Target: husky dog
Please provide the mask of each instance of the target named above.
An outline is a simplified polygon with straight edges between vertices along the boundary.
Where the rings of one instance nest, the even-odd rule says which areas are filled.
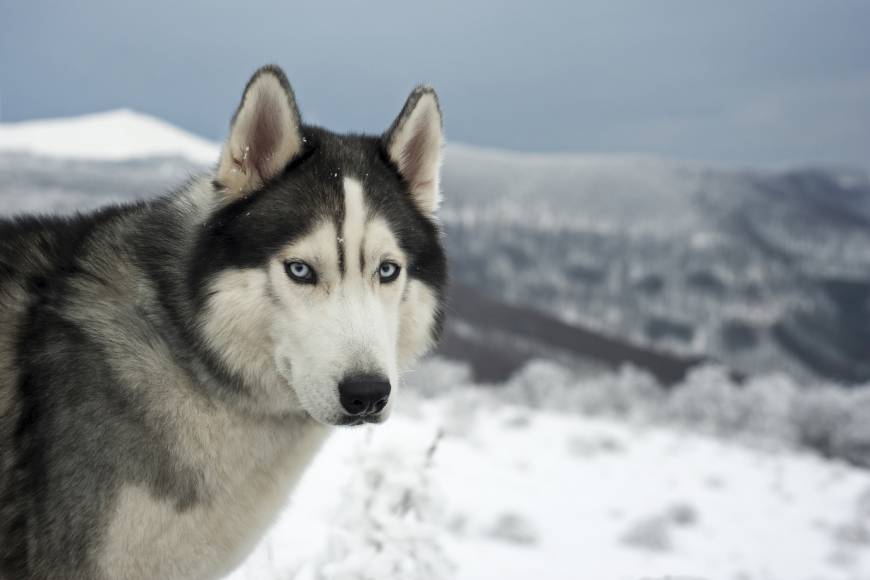
[[[428,86],[415,89],[396,120],[383,136],[341,135],[303,124],[288,80],[279,68],[267,65],[248,82],[215,171],[162,198],[73,217],[26,217],[0,222],[0,579],[208,579],[228,574],[253,549],[332,426],[383,422],[388,415],[404,369],[433,344],[441,331],[446,265],[437,218],[442,129],[437,95]]]

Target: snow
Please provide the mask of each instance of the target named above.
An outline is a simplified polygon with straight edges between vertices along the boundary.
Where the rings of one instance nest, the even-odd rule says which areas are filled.
[[[609,418],[544,411],[500,403],[494,393],[459,390],[445,396],[408,402],[382,427],[336,431],[301,483],[290,504],[255,554],[229,579],[296,578],[430,578],[407,571],[403,574],[366,574],[378,565],[377,557],[357,562],[356,573],[324,574],[323,561],[330,552],[330,537],[343,534],[366,540],[365,518],[340,518],[366,493],[348,493],[348,484],[359,470],[359,454],[380,455],[379,473],[386,482],[402,482],[420,470],[407,466],[425,456],[440,431],[444,434],[433,455],[428,484],[442,506],[431,513],[429,542],[444,554],[445,577],[464,580],[545,578],[559,579],[634,580],[655,578],[756,579],[854,579],[870,577],[870,474],[838,462],[825,460],[808,452],[744,445],[686,431]],[[455,426],[456,409],[465,407],[462,429]],[[401,519],[392,523],[401,531]]]
[[[219,145],[187,132],[152,116],[126,109],[110,111],[67,118],[29,121],[13,123],[0,123],[0,151],[22,152],[59,158],[97,160],[122,160],[151,157],[180,156],[204,165],[216,163],[219,151]]]

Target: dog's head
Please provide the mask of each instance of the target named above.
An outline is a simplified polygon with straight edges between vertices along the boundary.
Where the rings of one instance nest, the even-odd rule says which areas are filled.
[[[382,136],[338,135],[303,123],[292,91],[282,70],[271,66],[260,69],[249,81],[235,116],[214,178],[216,208],[203,226],[194,263],[196,285],[200,290],[200,330],[203,342],[220,364],[255,398],[281,412],[300,408],[322,423],[341,425],[384,421],[404,369],[432,346],[440,333],[446,266],[437,219],[442,138],[441,116],[435,91],[423,86],[413,91],[395,122]]]

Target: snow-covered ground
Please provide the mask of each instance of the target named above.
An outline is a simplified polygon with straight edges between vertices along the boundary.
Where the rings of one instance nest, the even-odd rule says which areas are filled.
[[[609,580],[673,579],[784,580],[865,580],[870,577],[870,473],[839,461],[828,460],[772,437],[749,437],[737,442],[636,417],[548,411],[505,402],[504,392],[465,384],[425,398],[406,391],[396,415],[380,427],[336,431],[305,477],[272,531],[232,580],[341,578],[370,579],[454,578],[472,580],[582,579]],[[444,364],[435,361],[414,375],[415,382],[464,382],[461,372],[442,376]],[[599,389],[608,381],[592,380],[575,388]],[[506,388],[515,394],[518,383]],[[434,574],[425,567],[437,564]]]
[[[836,459],[825,459],[811,447],[858,461],[870,455],[870,396],[831,390],[808,393],[785,378],[757,378],[739,389],[715,368],[697,372],[672,395],[633,370],[597,377],[579,377],[550,363],[534,363],[504,387],[473,385],[463,369],[435,360],[409,376],[415,387],[402,391],[395,415],[382,427],[335,431],[261,545],[230,580],[399,579],[583,579],[870,580],[870,472]],[[0,151],[19,151],[67,158],[116,160],[179,155],[200,163],[213,163],[218,146],[138,113],[121,111],[67,120],[0,125]],[[54,208],[50,192],[32,192]],[[26,206],[2,209],[39,209],[39,201],[30,199]]]

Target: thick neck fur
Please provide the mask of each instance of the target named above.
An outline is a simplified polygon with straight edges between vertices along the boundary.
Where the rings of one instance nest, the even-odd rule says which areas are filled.
[[[150,204],[141,217],[142,222],[132,250],[155,287],[156,312],[165,317],[162,328],[171,330],[172,335],[163,337],[171,344],[179,362],[196,377],[196,384],[206,396],[254,414],[274,414],[276,407],[263,394],[279,390],[286,394],[291,389],[279,374],[271,355],[271,340],[266,319],[259,324],[245,324],[246,335],[234,335],[239,340],[216,342],[206,331],[206,300],[209,294],[208,282],[194,278],[192,261],[201,255],[197,250],[204,229],[224,202],[208,178],[201,178],[192,182],[181,191]],[[262,315],[252,309],[243,315],[248,322]],[[224,331],[230,334],[238,328],[228,328]],[[172,232],[175,237],[167,237],[166,232]]]

